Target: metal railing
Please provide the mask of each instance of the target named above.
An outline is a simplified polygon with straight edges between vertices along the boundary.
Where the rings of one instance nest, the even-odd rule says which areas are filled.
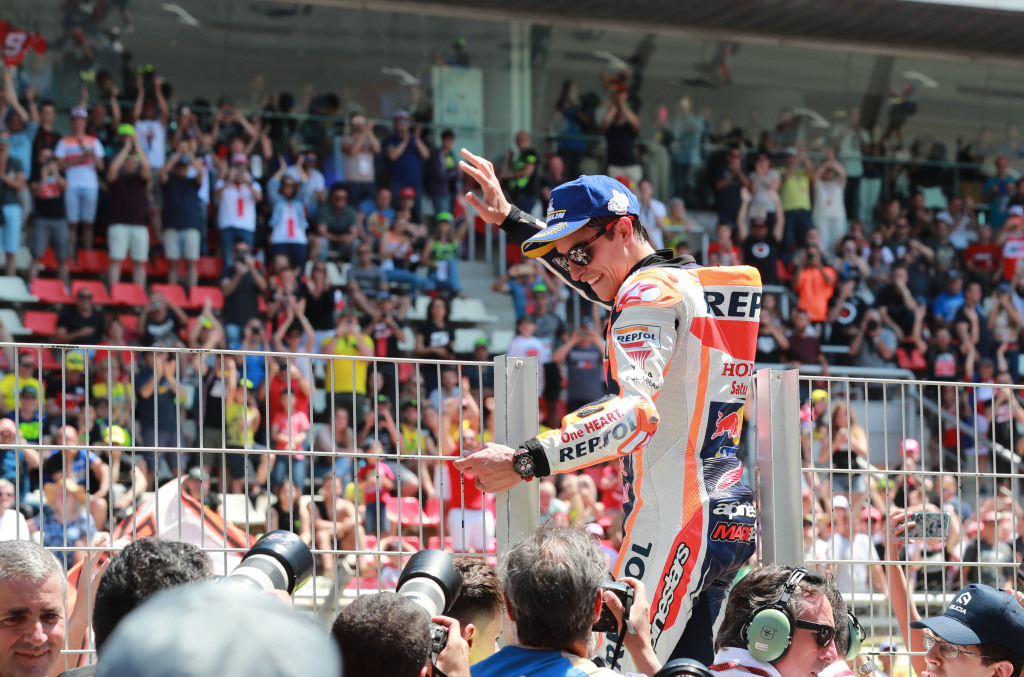
[[[478,493],[470,480],[450,469],[451,461],[491,440],[515,444],[537,433],[537,359],[496,357],[493,362],[455,362],[261,351],[4,344],[34,358],[32,368],[16,368],[0,387],[11,422],[0,425],[0,460],[16,492],[12,504],[0,506],[30,517],[16,520],[11,537],[38,540],[77,577],[87,555],[105,554],[145,535],[184,540],[204,548],[219,575],[231,571],[257,536],[275,527],[296,532],[314,554],[314,578],[295,594],[295,605],[327,621],[353,596],[394,587],[398,572],[412,553],[429,546],[493,561],[509,542],[533,530],[539,520],[535,485],[497,496]],[[64,649],[69,667],[89,661],[94,648],[68,642]],[[91,588],[85,585],[83,605],[92,608]],[[358,396],[360,378],[366,381],[365,398]],[[432,379],[442,387],[439,395],[430,391]]]
[[[789,370],[761,369],[755,378],[755,471],[762,521],[761,560],[814,567],[831,572],[868,632],[864,653],[871,658],[890,639],[902,645],[900,661],[914,660],[924,648],[903,635],[900,627],[908,618],[940,614],[956,592],[970,581],[1001,587],[1014,581],[1014,570],[1024,554],[1021,468],[1024,431],[1024,388],[1009,384],[952,383],[914,379],[910,374],[888,379],[834,375],[827,377]],[[905,538],[901,512],[939,514],[919,521],[934,520],[933,538]]]

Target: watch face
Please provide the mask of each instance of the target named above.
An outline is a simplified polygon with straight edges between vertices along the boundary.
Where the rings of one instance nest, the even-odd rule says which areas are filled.
[[[522,477],[534,476],[534,459],[528,454],[518,454],[514,459],[514,471]]]

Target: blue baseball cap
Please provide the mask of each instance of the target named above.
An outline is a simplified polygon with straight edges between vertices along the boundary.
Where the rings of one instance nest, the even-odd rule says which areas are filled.
[[[523,253],[532,258],[540,257],[551,251],[556,241],[573,233],[593,219],[612,216],[637,216],[640,212],[637,197],[620,182],[610,177],[601,175],[584,175],[573,181],[565,183],[552,190],[548,207],[547,226],[537,234],[524,242],[522,247]]]
[[[916,629],[928,628],[946,642],[962,645],[980,644],[993,642],[1015,653],[1020,653],[1021,639],[1024,635],[1024,609],[1013,594],[984,585],[970,584],[957,593],[943,615],[911,622],[910,627]]]

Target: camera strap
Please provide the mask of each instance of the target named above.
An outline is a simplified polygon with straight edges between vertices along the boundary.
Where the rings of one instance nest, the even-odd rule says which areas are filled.
[[[629,610],[624,610],[623,621],[619,628],[616,644],[613,653],[610,667],[613,671],[618,669],[618,664],[622,656],[625,633],[629,632],[632,634],[637,634],[631,623],[625,615]]]

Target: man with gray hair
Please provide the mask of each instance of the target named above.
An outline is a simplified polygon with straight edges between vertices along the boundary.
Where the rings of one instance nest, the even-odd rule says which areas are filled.
[[[535,674],[566,676],[584,674],[594,677],[616,677],[618,673],[599,667],[587,658],[593,637],[592,627],[600,615],[604,603],[621,619],[622,607],[613,593],[602,591],[601,584],[609,580],[607,564],[597,542],[580,529],[557,526],[550,522],[537,529],[533,535],[511,547],[502,566],[505,604],[509,617],[516,625],[516,643],[507,645],[495,654],[471,667],[472,677],[500,677],[504,675]],[[634,602],[628,617],[633,631],[627,633],[623,643],[640,672],[650,675],[661,668],[650,642],[650,610],[642,583],[636,579],[623,578],[634,589]]]
[[[66,579],[56,558],[41,546],[31,541],[0,541],[0,677],[44,677],[53,671],[64,643],[66,627]]]

